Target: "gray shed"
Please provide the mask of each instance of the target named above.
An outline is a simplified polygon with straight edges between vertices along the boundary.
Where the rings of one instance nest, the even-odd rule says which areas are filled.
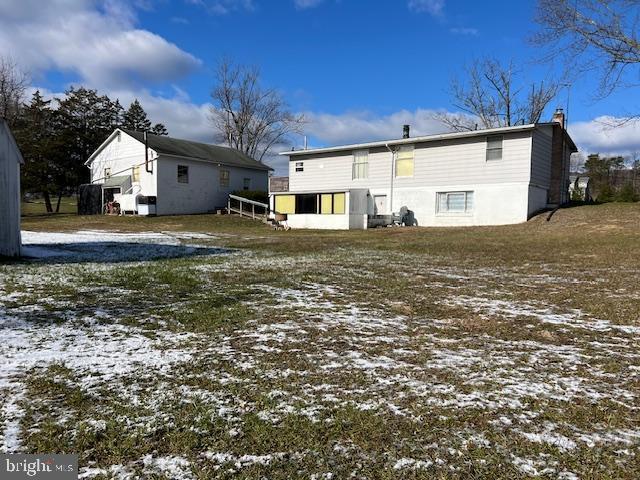
[[[20,255],[21,251],[20,220],[20,166],[23,162],[22,156],[6,121],[0,118],[0,256],[14,257]]]

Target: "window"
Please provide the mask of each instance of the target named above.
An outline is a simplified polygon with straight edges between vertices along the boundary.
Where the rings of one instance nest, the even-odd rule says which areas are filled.
[[[275,212],[283,214],[291,214],[295,213],[295,203],[296,205],[295,195],[275,195]]]
[[[107,167],[108,168],[104,168],[104,178],[109,178],[111,175],[111,168]]]
[[[487,140],[486,161],[498,160],[502,160],[503,136],[487,136]]]
[[[228,187],[230,182],[230,174],[229,170],[220,169],[219,178],[220,186],[223,187]]]
[[[249,178],[244,178],[243,181],[243,190],[250,190],[251,183],[251,179]]]
[[[330,193],[328,194],[320,194],[320,214],[344,214],[345,210],[345,193]]]
[[[185,183],[185,184],[189,183],[189,168],[188,166],[178,165],[177,168],[177,179],[178,183]]]
[[[140,166],[134,166],[132,169],[132,181],[135,182],[139,182],[140,180]]]
[[[471,213],[473,210],[473,196],[474,192],[470,191],[465,192],[441,192],[437,194],[437,213]]]
[[[412,144],[408,146],[402,146],[397,150],[396,163],[395,173],[396,177],[412,177],[414,173],[414,148]]]
[[[295,162],[295,172],[303,172],[304,170],[304,162]]]
[[[353,164],[352,179],[363,179],[368,178],[368,162],[369,150],[360,150],[353,153]]]

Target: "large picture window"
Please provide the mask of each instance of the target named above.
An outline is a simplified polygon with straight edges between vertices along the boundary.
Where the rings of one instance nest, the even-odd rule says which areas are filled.
[[[344,214],[346,211],[346,195],[343,191],[338,193],[304,194],[276,195],[274,207],[277,213],[298,214]]]
[[[471,213],[474,207],[474,191],[463,191],[461,192],[439,192],[437,195],[437,213],[443,214],[452,213],[456,214]]]
[[[363,179],[368,178],[368,164],[369,150],[358,150],[353,153],[353,166],[352,179]]]
[[[396,154],[396,160],[395,177],[412,177],[414,174],[414,145],[400,146]]]

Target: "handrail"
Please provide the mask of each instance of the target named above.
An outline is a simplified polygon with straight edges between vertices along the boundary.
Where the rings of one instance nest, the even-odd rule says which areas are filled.
[[[267,204],[251,200],[241,197],[235,195],[229,194],[229,198],[241,201],[242,202],[251,204],[265,208],[269,209],[269,205]]]

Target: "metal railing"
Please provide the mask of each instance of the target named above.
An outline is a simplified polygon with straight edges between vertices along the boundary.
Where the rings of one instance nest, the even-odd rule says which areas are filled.
[[[270,212],[270,208],[268,204],[263,203],[251,200],[231,194],[228,197],[227,211],[229,214],[234,213],[254,219],[267,220]]]

